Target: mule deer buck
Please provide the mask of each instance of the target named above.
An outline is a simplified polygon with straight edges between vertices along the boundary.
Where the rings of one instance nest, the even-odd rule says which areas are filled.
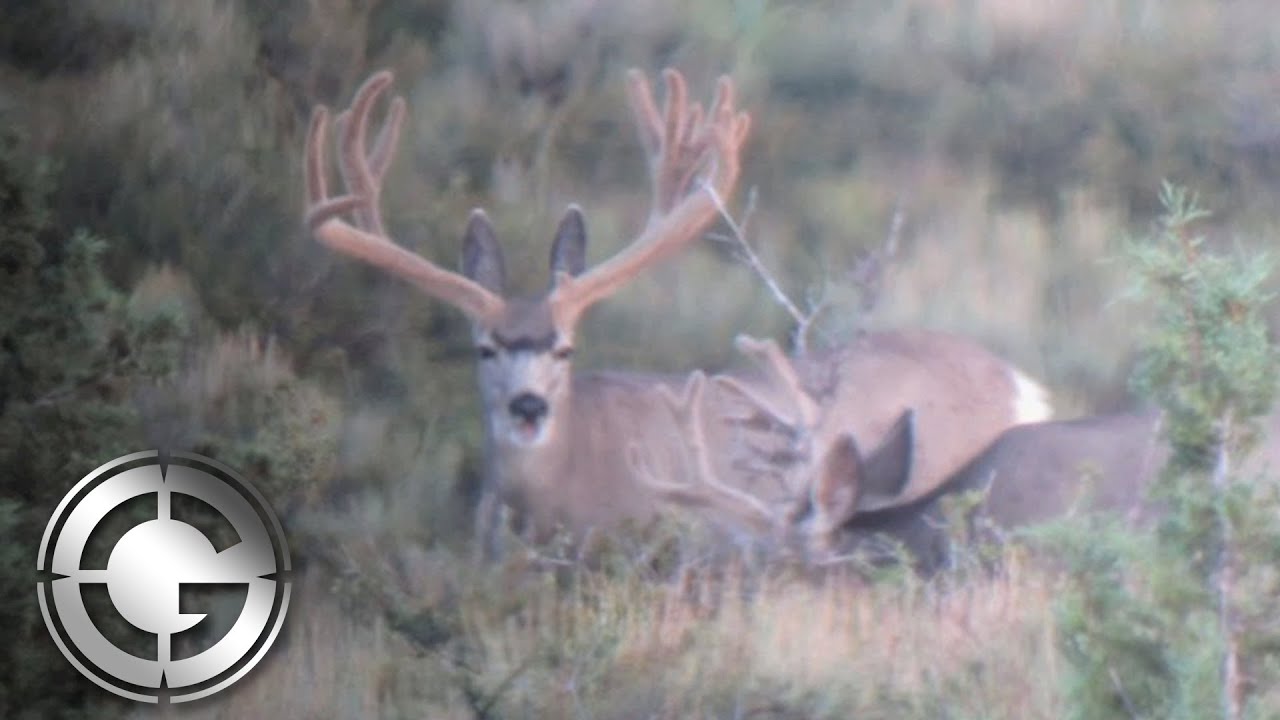
[[[680,396],[664,391],[664,398],[686,427],[689,449],[698,466],[696,483],[673,483],[661,478],[648,463],[642,448],[633,447],[629,458],[638,475],[667,503],[693,508],[717,524],[744,528],[771,548],[817,563],[830,562],[869,548],[881,537],[903,545],[923,572],[932,572],[948,562],[953,531],[944,503],[963,494],[977,493],[976,504],[963,515],[969,526],[958,535],[972,535],[976,529],[1009,530],[1062,517],[1075,510],[1116,512],[1138,525],[1152,520],[1159,511],[1146,492],[1171,455],[1157,413],[1102,415],[1073,420],[1029,423],[1007,429],[972,460],[924,495],[914,496],[907,492],[919,438],[915,411],[905,410],[887,433],[864,454],[852,433],[845,432],[822,452],[792,458],[792,494],[781,499],[749,494],[724,482],[708,458],[708,445],[698,429],[705,425],[707,379],[698,373],[689,380]],[[759,397],[733,377],[716,375],[710,381],[744,397],[789,436],[808,436],[814,431],[815,406],[774,343],[739,338],[739,347],[788,387],[786,406]],[[1269,438],[1249,464],[1249,471],[1280,467],[1280,413],[1268,418]]]
[[[576,532],[646,520],[660,510],[651,487],[638,479],[626,457],[631,444],[643,448],[651,471],[676,480],[697,474],[661,390],[680,386],[682,379],[621,372],[571,373],[576,328],[585,311],[655,263],[672,256],[699,238],[734,192],[739,173],[739,154],[749,129],[749,115],[736,110],[733,83],[722,77],[709,110],[689,101],[682,75],[667,69],[665,105],[659,110],[648,82],[637,70],[629,74],[629,98],[651,173],[651,209],[646,226],[631,243],[608,260],[586,269],[584,219],[572,205],[561,221],[551,249],[552,282],[545,294],[531,299],[505,296],[503,255],[484,212],[474,210],[463,235],[462,274],[450,272],[396,244],[386,233],[379,209],[381,187],[405,114],[405,101],[395,97],[370,148],[366,146],[372,108],[393,80],[387,71],[373,75],[356,93],[351,108],[336,118],[339,169],[346,193],[330,196],[325,153],[330,124],[327,108],[317,106],[310,125],[305,156],[307,195],[306,224],[320,243],[409,281],[427,295],[459,308],[471,319],[487,435],[487,503],[482,503],[482,525],[491,522],[498,497],[541,536],[560,525]],[[820,428],[853,426],[860,437],[884,436],[903,407],[918,407],[923,423],[953,427],[952,442],[920,448],[909,486],[922,495],[1004,429],[1048,414],[1042,391],[1009,364],[969,341],[937,333],[872,335],[795,367],[809,381]],[[744,435],[761,434],[739,425],[715,423],[705,429],[710,463],[735,482],[752,483],[763,475],[735,467],[730,453]],[[770,377],[744,376],[738,381],[764,399],[780,392]],[[738,394],[713,390],[707,401],[741,406]]]

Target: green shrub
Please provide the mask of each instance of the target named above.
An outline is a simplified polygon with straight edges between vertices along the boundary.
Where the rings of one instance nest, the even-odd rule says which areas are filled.
[[[1275,596],[1275,565],[1280,553],[1280,487],[1273,476],[1259,475],[1248,460],[1263,430],[1259,425],[1275,397],[1279,355],[1264,320],[1270,260],[1254,254],[1215,252],[1193,227],[1208,215],[1188,191],[1166,183],[1160,193],[1165,212],[1151,234],[1130,242],[1127,256],[1136,280],[1134,294],[1154,304],[1156,321],[1142,337],[1145,350],[1135,374],[1135,386],[1164,410],[1164,432],[1174,451],[1153,491],[1166,509],[1154,532],[1094,532],[1070,542],[1073,589],[1059,608],[1064,646],[1074,671],[1069,678],[1073,717],[1239,718],[1265,715],[1269,710],[1257,701],[1275,681],[1276,624],[1257,610]]]

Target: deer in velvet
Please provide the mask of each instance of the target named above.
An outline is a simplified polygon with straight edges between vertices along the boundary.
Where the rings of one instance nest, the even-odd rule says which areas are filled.
[[[854,433],[842,432],[834,443],[793,455],[787,492],[774,496],[749,492],[724,481],[710,458],[711,447],[698,428],[715,424],[702,416],[719,409],[706,400],[706,388],[716,385],[743,397],[787,437],[812,437],[819,418],[816,404],[795,376],[793,367],[773,342],[739,338],[739,349],[765,367],[785,391],[780,398],[764,398],[732,376],[692,376],[681,393],[663,391],[664,398],[686,430],[685,437],[698,469],[695,483],[671,483],[652,469],[641,446],[632,446],[630,460],[638,475],[665,503],[693,510],[700,517],[750,536],[766,548],[820,564],[841,560],[862,549],[875,558],[890,549],[877,542],[886,538],[906,548],[922,572],[933,572],[949,562],[953,536],[983,537],[1061,517],[1075,511],[1117,513],[1136,525],[1152,521],[1161,510],[1147,492],[1171,454],[1157,413],[1128,413],[1022,424],[1006,430],[968,462],[923,495],[912,495],[908,489],[921,439],[918,412],[904,410],[887,433],[861,449]],[[1269,439],[1251,459],[1246,470],[1257,471],[1280,466],[1280,415],[1268,419]],[[974,504],[960,517],[969,525],[958,533],[947,524],[956,519],[945,507],[949,499],[975,492]]]
[[[652,448],[670,444],[660,416],[667,411],[650,392],[660,379],[622,374],[574,375],[571,371],[576,329],[584,312],[651,265],[673,255],[698,238],[717,216],[717,202],[731,198],[739,173],[739,152],[749,132],[749,116],[736,110],[733,83],[722,77],[709,110],[688,101],[686,81],[678,72],[666,70],[666,102],[660,112],[647,79],[635,70],[628,77],[629,96],[650,165],[652,204],[646,226],[633,241],[613,257],[589,269],[585,267],[586,235],[582,211],[571,205],[560,222],[551,251],[552,282],[546,294],[535,298],[506,297],[503,255],[484,211],[473,211],[463,236],[462,273],[448,271],[396,244],[386,233],[378,204],[382,181],[392,160],[406,110],[402,97],[393,99],[370,149],[367,145],[372,108],[393,81],[389,71],[372,75],[356,93],[351,107],[336,118],[339,169],[346,192],[330,196],[326,152],[330,122],[327,108],[315,109],[308,134],[305,169],[307,192],[306,224],[320,243],[405,279],[428,295],[461,309],[471,320],[486,424],[489,498],[499,497],[543,532],[562,524],[574,528],[614,525],[622,519],[644,517],[653,507],[644,489],[622,477],[616,438],[644,438]]]
[[[700,237],[732,196],[739,176],[739,156],[750,126],[748,114],[736,110],[734,84],[722,77],[709,108],[690,102],[684,77],[667,69],[664,105],[659,109],[648,80],[636,70],[628,76],[629,99],[650,168],[651,208],[645,228],[613,257],[587,268],[585,223],[580,209],[571,205],[558,226],[551,250],[551,284],[541,297],[523,298],[504,295],[504,263],[492,226],[482,211],[474,210],[463,234],[462,273],[451,272],[396,244],[386,233],[379,208],[380,193],[405,114],[405,102],[397,96],[369,147],[370,113],[393,79],[387,71],[373,75],[356,93],[351,106],[334,121],[343,192],[330,195],[326,149],[330,133],[330,114],[322,105],[313,112],[306,148],[307,225],[319,243],[407,280],[427,295],[458,308],[471,319],[487,438],[487,501],[482,504],[482,525],[490,525],[501,500],[540,535],[560,526],[576,532],[645,520],[664,507],[628,459],[629,447],[643,447],[647,471],[678,482],[696,478],[695,462],[663,392],[681,386],[682,379],[625,372],[572,373],[576,329],[585,311],[655,263],[673,257]],[[921,448],[908,484],[923,494],[1010,425],[1042,418],[1048,413],[1041,389],[1010,365],[968,340],[938,333],[887,333],[867,336],[822,356],[795,362],[794,371],[805,377],[822,419],[814,441],[821,446],[830,441],[821,429],[855,425],[860,437],[884,437],[904,407],[918,407],[925,422],[958,427],[954,442]],[[702,431],[710,444],[709,461],[733,482],[750,485],[786,470],[786,462],[774,458],[744,471],[737,449],[769,434],[745,423],[712,423]],[[758,374],[739,377],[739,384],[764,399],[785,391],[772,376]],[[731,414],[744,408],[741,394],[714,386],[707,397]]]

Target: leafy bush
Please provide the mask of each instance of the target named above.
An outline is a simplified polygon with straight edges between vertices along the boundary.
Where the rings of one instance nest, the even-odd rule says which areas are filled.
[[[68,233],[55,223],[48,210],[48,197],[55,183],[50,165],[22,154],[23,140],[11,132],[0,135],[0,279],[5,312],[0,322],[0,493],[0,531],[7,540],[0,560],[0,623],[14,632],[0,657],[0,671],[7,680],[0,688],[0,715],[17,718],[97,716],[89,710],[104,694],[83,682],[48,639],[35,597],[35,576],[31,568],[45,524],[66,488],[98,464],[138,444],[138,417],[120,402],[121,383],[129,371],[131,351],[129,331],[119,320],[120,297],[104,282],[99,263],[105,243],[85,233]]]
[[[124,453],[156,446],[207,452],[246,471],[277,507],[297,507],[324,490],[336,475],[338,405],[321,391],[298,380],[281,356],[248,333],[206,343],[196,340],[210,328],[188,284],[169,269],[152,272],[129,297],[114,289],[104,276],[101,259],[109,244],[83,231],[67,231],[48,211],[48,198],[56,183],[52,167],[22,152],[26,147],[16,135],[5,134],[0,145],[0,286],[6,311],[0,322],[0,534],[9,539],[0,555],[0,623],[14,631],[0,658],[0,715],[13,718],[106,717],[122,710],[114,698],[83,680],[48,638],[34,593],[37,578],[31,567],[47,522],[67,488],[95,467]]]
[[[1249,457],[1264,429],[1258,426],[1275,399],[1279,354],[1268,333],[1263,313],[1270,296],[1264,287],[1271,263],[1258,255],[1215,253],[1192,227],[1208,215],[1188,191],[1166,183],[1160,195],[1166,211],[1150,236],[1131,241],[1128,256],[1136,279],[1135,294],[1154,303],[1157,321],[1143,336],[1145,351],[1135,375],[1135,385],[1165,410],[1165,431],[1174,452],[1154,491],[1166,509],[1153,535],[1136,538],[1129,533],[1094,533],[1076,538],[1072,564],[1074,591],[1062,605],[1063,640],[1074,669],[1070,693],[1073,717],[1239,718],[1268,712],[1257,702],[1277,680],[1275,652],[1280,640],[1275,623],[1256,610],[1276,595],[1275,563],[1280,559],[1280,530],[1274,523],[1280,508],[1280,487],[1274,475],[1260,475]]]

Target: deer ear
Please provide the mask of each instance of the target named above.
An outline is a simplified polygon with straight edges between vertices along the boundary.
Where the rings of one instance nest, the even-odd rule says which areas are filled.
[[[867,510],[893,506],[908,486],[913,463],[914,437],[914,411],[908,408],[889,430],[882,442],[865,460],[863,477],[864,485],[859,500],[859,510]]]
[[[569,205],[557,230],[552,248],[550,266],[553,282],[562,273],[572,276],[576,276],[582,273],[585,267],[586,238],[585,221],[581,209],[576,205]]]
[[[851,434],[842,434],[824,457],[813,493],[813,505],[829,530],[850,520],[859,512],[892,507],[908,485],[913,460],[914,410],[907,409],[895,422],[877,448],[864,458]]]
[[[462,256],[462,273],[496,295],[503,295],[506,277],[502,251],[497,241],[493,227],[483,210],[477,209],[472,212],[464,234]]]
[[[813,504],[824,530],[833,529],[852,518],[857,509],[862,491],[864,468],[862,456],[852,435],[846,433],[841,435],[823,458],[812,496]]]

